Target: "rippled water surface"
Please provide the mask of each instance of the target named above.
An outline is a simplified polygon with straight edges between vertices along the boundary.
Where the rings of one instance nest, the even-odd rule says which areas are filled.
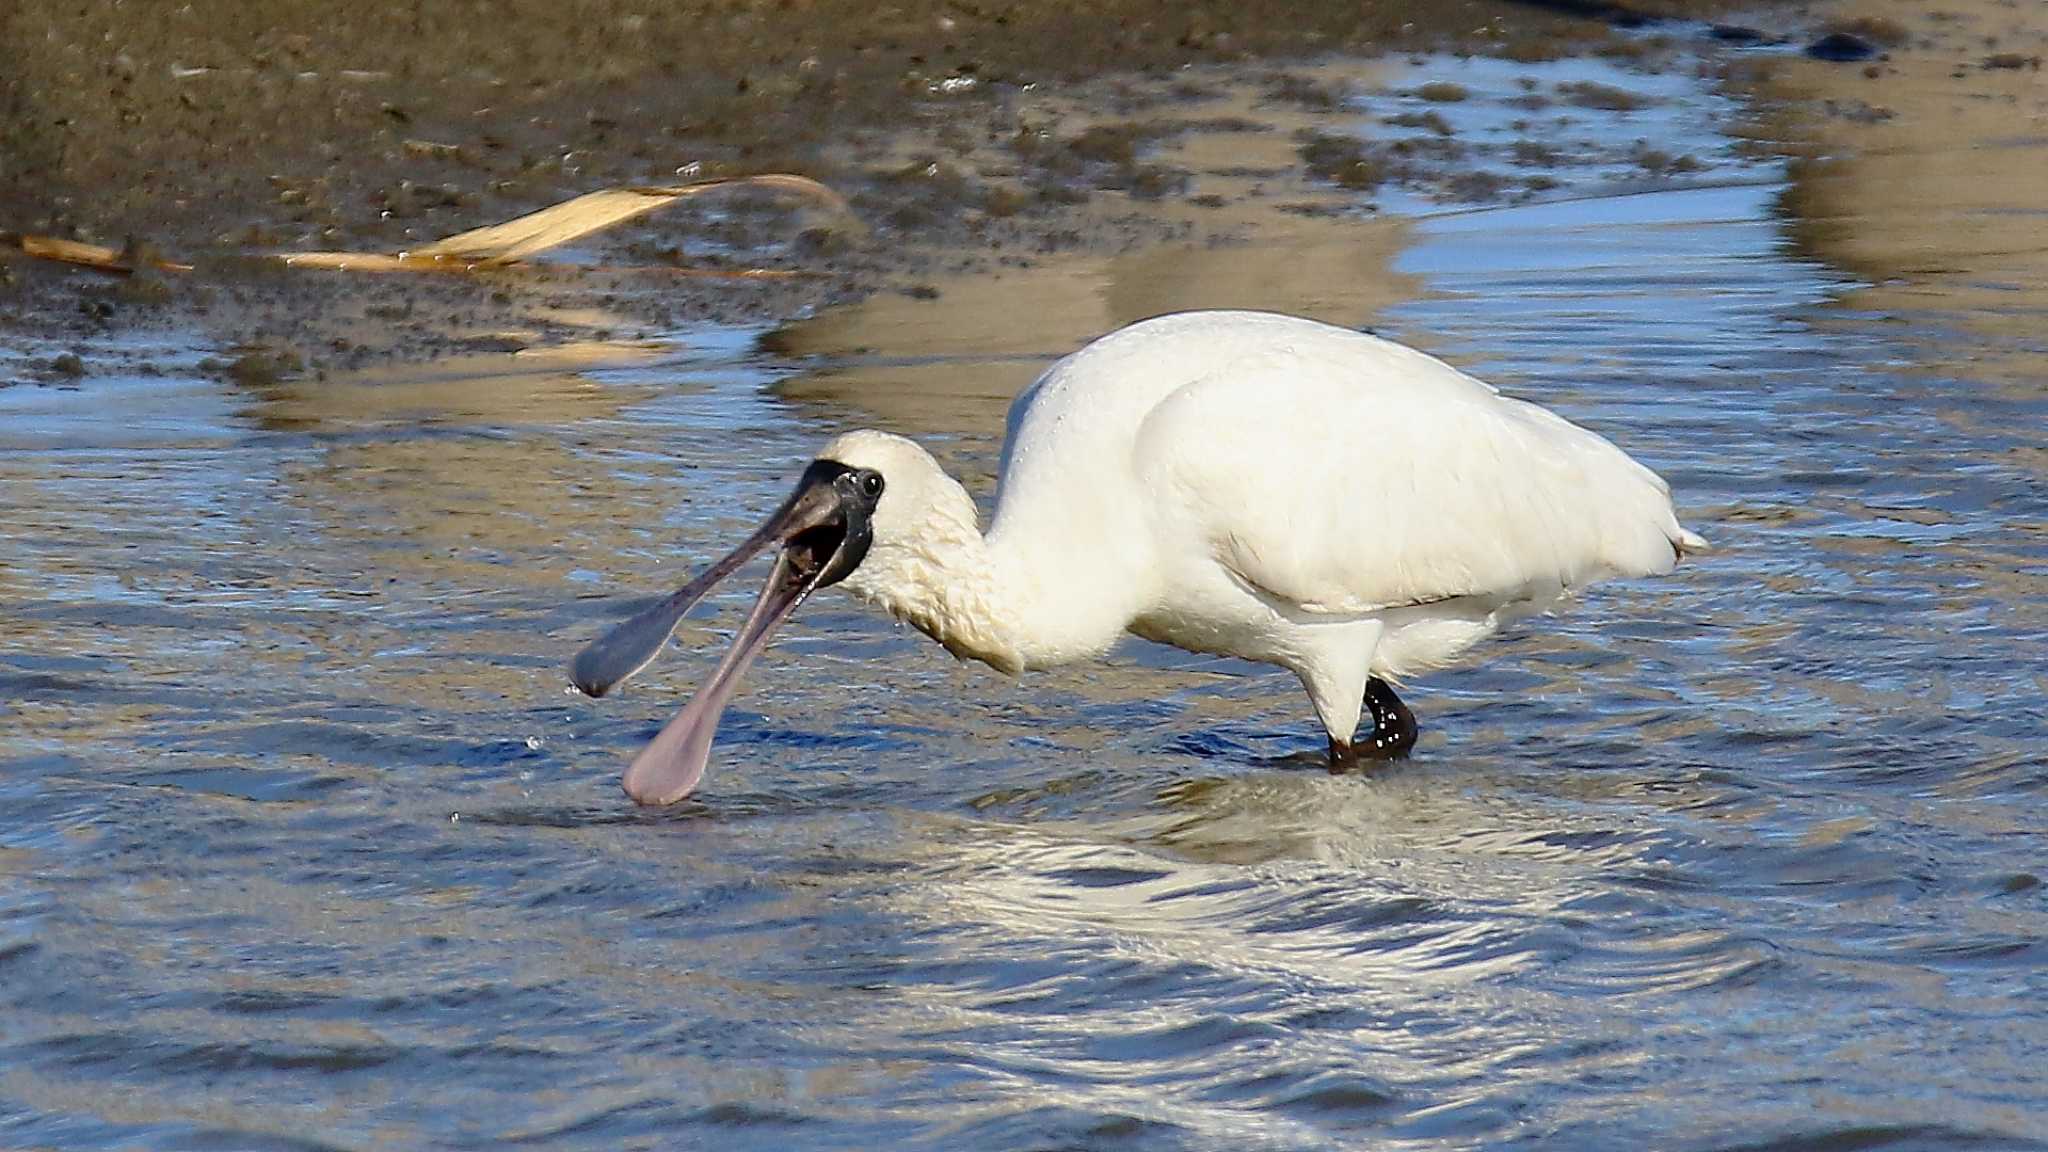
[[[173,376],[0,391],[0,1144],[87,1148],[652,1147],[1092,1148],[2021,1146],[2048,1140],[2048,916],[2041,821],[2048,780],[2048,393],[2039,342],[2048,314],[1990,329],[1963,323],[1940,293],[1883,302],[1794,246],[1779,169],[1759,164],[1690,185],[1422,218],[1394,267],[1421,287],[1376,323],[1609,434],[1674,482],[1685,518],[1717,546],[1667,579],[1604,586],[1409,692],[1426,732],[1414,760],[1368,778],[1279,769],[1261,761],[1321,745],[1307,702],[1288,674],[1132,645],[1105,664],[1007,682],[828,594],[811,606],[749,678],[701,799],[656,815],[630,809],[615,774],[703,672],[753,590],[736,584],[624,695],[592,702],[565,693],[566,656],[610,620],[732,543],[779,498],[823,436],[875,418],[800,387],[852,359],[776,360],[747,332],[689,332],[642,363],[582,374],[556,366],[251,389]],[[942,457],[985,479],[997,445],[922,426]],[[1370,468],[1369,429],[1343,441]]]

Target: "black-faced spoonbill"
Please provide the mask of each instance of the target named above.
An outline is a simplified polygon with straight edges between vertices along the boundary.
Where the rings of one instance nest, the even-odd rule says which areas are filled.
[[[1053,365],[1012,403],[992,525],[984,537],[971,496],[912,440],[869,430],[835,438],[806,470],[793,493],[754,535],[668,599],[621,624],[580,652],[571,671],[576,686],[596,697],[653,659],[690,606],[760,549],[780,546],[768,583],[711,679],[628,767],[623,786],[637,803],[666,805],[691,793],[703,776],[721,710],[773,629],[816,589],[837,583],[937,640],[956,656],[1012,673],[1098,656],[1126,632],[1183,649],[1277,664],[1299,676],[1328,734],[1331,770],[1407,754],[1418,728],[1389,682],[1449,663],[1512,616],[1541,610],[1598,578],[1669,573],[1683,553],[1706,543],[1677,523],[1666,482],[1601,437],[1414,350],[1370,335],[1277,314],[1220,310],[1155,317],[1106,335]]]

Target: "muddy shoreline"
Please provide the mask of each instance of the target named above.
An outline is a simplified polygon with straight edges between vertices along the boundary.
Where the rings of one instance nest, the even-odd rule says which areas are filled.
[[[1296,74],[1293,61],[1444,48],[1530,60],[1594,53],[1631,54],[1653,69],[1662,44],[1695,47],[1725,3],[1663,0],[1657,3],[1231,4],[780,6],[478,4],[393,19],[309,2],[187,4],[152,27],[136,27],[114,0],[64,5],[24,3],[0,27],[22,65],[0,80],[0,232],[43,233],[192,260],[196,274],[115,280],[11,257],[0,264],[4,325],[37,343],[80,344],[129,328],[184,326],[235,352],[221,365],[250,375],[359,369],[375,362],[659,333],[694,321],[785,318],[882,291],[927,292],[933,278],[1049,251],[1121,251],[1187,235],[1189,208],[1216,207],[1175,166],[1153,162],[1156,146],[1214,120],[1197,85],[1094,83],[1076,114],[1034,119],[1021,98],[1110,76],[1170,78],[1179,68],[1258,59],[1272,101],[1314,110],[1342,97]],[[284,273],[247,259],[253,253],[331,248],[395,251],[599,188],[759,172],[802,172],[846,192],[866,228],[858,232],[769,196],[725,196],[610,233],[573,265],[427,278]],[[1448,152],[1398,161],[1315,146],[1290,141],[1284,181],[1312,191],[1428,175],[1451,197],[1488,198],[1527,190],[1453,184],[1459,158]],[[700,273],[758,268],[797,274],[769,281],[704,278]],[[1803,8],[1768,8],[1779,36],[1800,31]],[[46,359],[44,379],[95,368]]]

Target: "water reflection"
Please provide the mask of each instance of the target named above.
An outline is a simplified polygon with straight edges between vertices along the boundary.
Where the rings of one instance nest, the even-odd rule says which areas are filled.
[[[2048,182],[2048,141],[2036,128],[2048,104],[2037,70],[1986,65],[1999,46],[2023,58],[2042,44],[2042,30],[2025,10],[1981,0],[1947,6],[1938,19],[1910,4],[1883,5],[1924,47],[1886,60],[1877,84],[1860,72],[1796,58],[1778,62],[1758,84],[1761,93],[1794,109],[1766,129],[1811,146],[1812,158],[1793,166],[1787,195],[1788,231],[1805,251],[1866,281],[1842,303],[1893,322],[1945,330],[1907,336],[1917,346],[1907,362],[1929,373],[1958,372],[2010,399],[2037,399],[2044,370],[2041,320],[2048,312],[2048,253],[2039,242],[2048,206],[2022,191]],[[1967,363],[1928,359],[1946,353],[1971,355]]]
[[[1161,313],[1207,307],[1258,307],[1288,311],[1350,326],[1363,326],[1387,304],[1414,293],[1414,282],[1390,272],[1392,259],[1405,243],[1405,223],[1299,217],[1260,233],[1257,243],[1219,240],[1151,248],[1123,256],[1077,255],[1044,259],[1028,269],[1000,269],[944,281],[938,302],[891,294],[821,316],[778,332],[774,345],[786,354],[827,358],[829,363],[780,384],[780,395],[828,409],[854,407],[894,431],[1000,440],[1007,402],[1055,358],[1105,331]]]

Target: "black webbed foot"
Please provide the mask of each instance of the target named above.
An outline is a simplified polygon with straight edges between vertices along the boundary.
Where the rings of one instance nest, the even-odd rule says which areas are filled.
[[[1405,758],[1417,740],[1418,727],[1412,713],[1385,681],[1374,677],[1368,679],[1363,700],[1372,725],[1348,742],[1331,738],[1329,752],[1329,769],[1333,774],[1354,771],[1371,762]]]

